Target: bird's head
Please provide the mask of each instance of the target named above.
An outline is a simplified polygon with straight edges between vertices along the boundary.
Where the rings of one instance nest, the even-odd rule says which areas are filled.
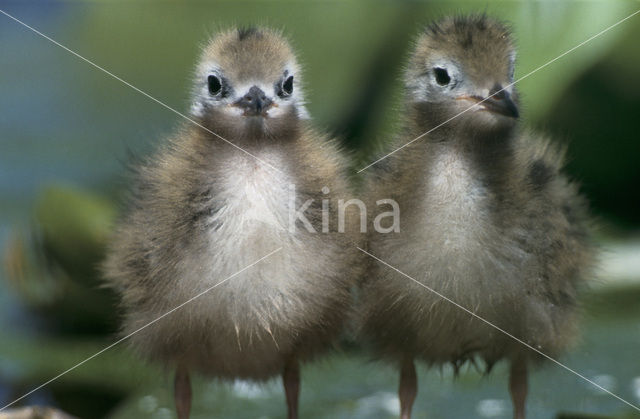
[[[210,129],[218,134],[235,137],[279,137],[294,129],[300,119],[307,119],[307,115],[301,90],[299,69],[294,55],[288,43],[281,34],[271,29],[251,27],[231,30],[220,34],[213,38],[204,50],[195,75],[194,97],[191,113]]]
[[[431,129],[473,106],[475,106],[447,124],[456,124],[475,131],[490,131],[513,128],[519,115],[516,91],[512,85],[514,76],[515,50],[509,31],[503,24],[483,16],[449,17],[429,26],[417,40],[415,48],[406,72],[406,82],[409,98],[413,106],[418,112],[420,127],[426,130]]]

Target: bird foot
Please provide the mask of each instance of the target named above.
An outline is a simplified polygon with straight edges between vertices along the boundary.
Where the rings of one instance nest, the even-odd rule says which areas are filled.
[[[525,404],[528,390],[527,373],[527,363],[525,359],[519,358],[511,362],[509,386],[514,412],[514,419],[525,419]]]
[[[300,370],[298,362],[294,360],[290,360],[285,366],[282,376],[288,411],[288,419],[298,419],[298,404],[300,389]]]
[[[192,394],[189,373],[185,368],[179,367],[176,372],[174,383],[174,394],[176,410],[178,419],[188,419],[190,414]]]
[[[401,419],[410,419],[413,404],[417,394],[417,377],[414,364],[413,359],[409,358],[404,360],[401,368],[399,390],[400,409]]]

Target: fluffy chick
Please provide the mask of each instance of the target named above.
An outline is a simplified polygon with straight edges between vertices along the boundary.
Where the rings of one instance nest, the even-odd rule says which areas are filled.
[[[191,404],[190,371],[224,379],[264,380],[282,373],[290,418],[296,418],[299,387],[299,362],[307,361],[330,348],[341,331],[351,305],[350,288],[358,273],[359,257],[350,232],[337,233],[336,199],[350,195],[344,174],[345,162],[334,141],[309,128],[300,81],[300,70],[288,42],[277,32],[264,28],[234,29],[217,35],[203,50],[194,78],[192,116],[201,127],[187,123],[149,160],[137,168],[136,181],[125,212],[110,243],[104,271],[109,284],[118,290],[122,298],[125,335],[135,331],[216,284],[220,285],[130,337],[130,341],[147,359],[158,360],[177,372],[175,382],[176,407],[179,419],[188,418]],[[247,153],[219,139],[226,138]],[[268,254],[267,258],[252,267],[246,268]]]
[[[428,27],[418,38],[406,72],[406,124],[396,148],[434,128],[428,135],[384,160],[369,181],[371,201],[391,197],[399,203],[401,214],[401,233],[370,235],[370,253],[549,356],[556,356],[568,347],[576,334],[577,290],[588,275],[592,257],[585,204],[574,185],[561,173],[563,153],[547,140],[520,128],[517,95],[513,83],[515,51],[508,28],[501,23],[484,16],[448,17]],[[417,387],[414,358],[431,364],[453,363],[456,367],[479,356],[489,367],[503,358],[511,362],[510,385],[515,418],[524,418],[527,387],[527,364],[541,356],[510,337],[380,263],[372,262],[362,291],[361,334],[378,354],[401,365],[400,396],[402,418],[409,418]]]

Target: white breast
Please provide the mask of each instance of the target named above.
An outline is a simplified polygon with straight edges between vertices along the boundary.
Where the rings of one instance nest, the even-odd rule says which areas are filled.
[[[210,227],[198,241],[200,247],[188,252],[177,267],[185,295],[192,295],[195,291],[205,289],[233,275],[232,279],[214,294],[219,295],[228,290],[233,293],[261,284],[285,281],[295,274],[286,265],[284,255],[290,255],[292,237],[287,229],[288,211],[288,188],[292,180],[285,171],[287,167],[280,155],[273,153],[263,153],[256,156],[282,171],[277,171],[242,153],[236,152],[212,162],[211,175],[212,195],[208,204],[214,210],[207,223]],[[282,249],[253,268],[247,267],[278,249]]]
[[[287,173],[279,172],[257,161],[251,157],[239,153],[231,159],[225,162],[226,169],[219,172],[225,175],[216,180],[216,195],[213,199],[220,209],[212,215],[210,225],[217,226],[209,231],[210,255],[213,259],[210,269],[218,274],[235,269],[241,269],[273,251],[290,243],[287,227],[289,190],[292,180]],[[265,154],[258,156],[280,170],[286,170],[280,156]]]
[[[423,217],[424,227],[436,242],[438,246],[443,246],[451,251],[460,250],[476,245],[484,226],[483,219],[485,212],[483,206],[486,199],[486,189],[473,174],[469,164],[464,157],[452,150],[446,150],[441,154],[430,168],[427,175],[426,192],[423,196],[425,200]]]
[[[291,181],[285,173],[278,172],[255,161],[247,161],[252,157],[240,156],[227,164],[230,169],[225,177],[221,179],[215,200],[223,206],[211,217],[212,224],[222,224],[222,229],[211,232],[215,237],[225,233],[233,234],[239,241],[255,235],[257,230],[274,233],[283,232],[287,226],[289,185]]]

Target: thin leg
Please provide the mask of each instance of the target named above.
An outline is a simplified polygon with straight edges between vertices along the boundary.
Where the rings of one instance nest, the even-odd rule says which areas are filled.
[[[176,372],[174,383],[174,396],[177,415],[178,419],[188,419],[190,414],[192,393],[189,375],[188,371],[184,367],[179,367]]]
[[[300,390],[300,371],[298,362],[294,360],[288,362],[285,366],[282,376],[288,411],[288,419],[298,419],[298,402]]]
[[[514,359],[511,364],[509,386],[512,401],[514,410],[514,419],[525,419],[525,404],[528,390],[527,375],[527,363],[525,359],[521,358]]]
[[[406,358],[403,362],[401,368],[399,390],[399,394],[401,419],[410,419],[413,404],[415,400],[417,392],[417,377],[414,363],[412,358]]]

